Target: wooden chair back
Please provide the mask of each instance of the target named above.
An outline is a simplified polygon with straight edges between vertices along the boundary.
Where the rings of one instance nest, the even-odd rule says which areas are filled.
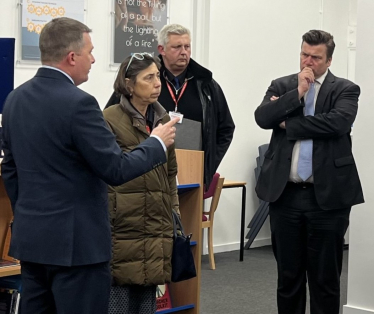
[[[208,220],[204,221],[202,221],[202,228],[208,228],[208,243],[209,259],[210,267],[211,269],[215,269],[215,265],[213,247],[213,231],[214,215],[218,205],[222,189],[224,181],[224,180],[225,179],[220,177],[217,182],[210,206],[209,211],[204,211],[203,214],[207,216]]]

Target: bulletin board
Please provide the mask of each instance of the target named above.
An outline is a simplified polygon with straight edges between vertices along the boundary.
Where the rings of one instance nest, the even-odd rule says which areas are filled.
[[[84,23],[85,5],[85,0],[20,0],[19,4],[21,20],[20,37],[21,38],[20,61],[40,61],[39,37],[44,25],[54,18],[63,17],[68,17]]]

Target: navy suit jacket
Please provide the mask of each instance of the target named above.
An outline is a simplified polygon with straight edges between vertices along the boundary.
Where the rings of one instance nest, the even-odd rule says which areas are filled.
[[[35,77],[22,85],[9,94],[4,106],[2,122],[3,126],[3,147],[5,156],[1,166],[2,176],[14,213],[10,255],[22,261],[64,266],[83,265],[109,261],[111,257],[111,240],[107,201],[107,184],[119,185],[136,177],[166,162],[166,155],[160,142],[155,138],[149,138],[130,153],[126,154],[120,149],[105,122],[101,111],[95,98],[75,86],[64,74],[52,69],[40,68]]]
[[[268,89],[260,106],[256,109],[255,116],[257,124],[264,129],[272,129],[273,131],[269,147],[266,153],[256,188],[256,192],[260,199],[270,202],[276,201],[282,193],[289,178],[293,148],[296,140],[313,139],[313,174],[315,191],[318,204],[323,209],[344,209],[364,201],[361,185],[352,153],[350,132],[357,113],[360,90],[359,86],[345,79],[336,77],[329,71],[321,87],[317,97],[314,116],[303,116],[304,102],[298,100],[298,75],[296,74],[280,78],[273,81]],[[286,129],[279,128],[279,123],[286,121]],[[270,101],[271,96],[279,96],[278,100]]]

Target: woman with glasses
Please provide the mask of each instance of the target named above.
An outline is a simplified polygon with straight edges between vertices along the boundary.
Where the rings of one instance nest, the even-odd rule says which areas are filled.
[[[166,150],[167,158],[167,163],[160,165],[144,175],[120,186],[109,186],[109,207],[112,231],[112,254],[111,270],[113,278],[111,292],[109,310],[109,314],[143,314],[156,313],[156,286],[171,281],[171,258],[173,242],[172,236],[173,232],[172,209],[179,211],[176,182],[177,166],[174,145]],[[160,63],[158,58],[145,53],[136,53],[129,57],[121,64],[114,86],[115,91],[121,96],[118,104],[112,106],[104,111],[104,116],[120,147],[126,152],[130,151],[149,137],[152,130],[160,123],[165,124],[170,118],[166,111],[157,101],[161,88],[159,67]]]

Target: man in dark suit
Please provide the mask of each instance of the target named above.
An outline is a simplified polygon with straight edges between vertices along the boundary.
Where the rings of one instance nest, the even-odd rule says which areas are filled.
[[[92,54],[93,46],[89,34],[91,30],[80,22],[67,18],[58,18],[46,24],[40,36],[40,45],[42,65],[36,76],[13,91],[7,98],[3,113],[3,136],[5,157],[2,163],[2,176],[14,213],[10,254],[21,261],[22,289],[21,308],[22,314],[49,313],[89,314],[107,313],[111,278],[109,268],[109,261],[111,257],[111,239],[107,200],[107,184],[120,185],[166,162],[165,148],[174,142],[175,132],[174,121],[154,129],[150,138],[128,154],[124,154],[117,144],[113,135],[107,127],[98,104],[94,97],[75,87],[88,80],[88,72],[95,60]]]
[[[298,314],[305,313],[306,297],[306,280],[309,285],[311,314],[339,314],[340,280],[344,239],[344,235],[348,226],[351,206],[364,202],[361,186],[351,148],[350,130],[356,116],[360,91],[359,87],[348,80],[336,77],[328,70],[335,46],[332,35],[323,31],[312,30],[303,35],[300,57],[300,73],[276,79],[272,82],[260,106],[256,109],[255,116],[257,124],[262,128],[273,130],[270,143],[256,188],[257,193],[260,199],[270,202],[270,219],[273,249],[278,267],[278,287],[277,292],[278,312],[282,314]]]

